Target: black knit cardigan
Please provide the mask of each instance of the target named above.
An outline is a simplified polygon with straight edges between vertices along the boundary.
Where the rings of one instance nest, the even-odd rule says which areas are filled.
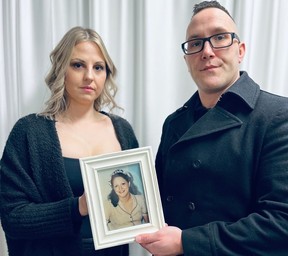
[[[6,143],[1,161],[0,178],[0,205],[1,221],[5,234],[10,256],[35,255],[39,256],[52,255],[81,255],[81,244],[80,231],[81,219],[76,221],[73,217],[73,201],[75,201],[65,170],[60,145],[55,126],[56,122],[35,114],[31,114],[18,120],[11,132]],[[130,124],[124,119],[118,116],[109,114],[111,119],[118,139],[123,150],[134,148],[138,147],[138,143],[132,128]]]

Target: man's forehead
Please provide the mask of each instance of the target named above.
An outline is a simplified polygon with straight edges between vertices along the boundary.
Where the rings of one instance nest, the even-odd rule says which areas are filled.
[[[210,14],[213,13],[216,15],[216,14],[225,16],[229,19],[234,22],[233,18],[226,12],[223,10],[219,8],[215,7],[208,7],[204,9],[201,9],[203,10],[197,12],[197,13],[192,16],[191,20],[196,17],[201,15],[199,15],[199,14],[210,13]]]
[[[209,8],[202,10],[198,13],[192,17],[187,29],[187,36],[189,32],[190,36],[192,31],[197,34],[201,32],[202,31],[213,30],[221,32],[228,31],[232,32],[236,32],[236,26],[234,22],[230,16],[222,10],[217,8]]]

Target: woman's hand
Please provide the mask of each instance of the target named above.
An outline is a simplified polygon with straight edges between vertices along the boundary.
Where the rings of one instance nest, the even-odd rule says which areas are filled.
[[[83,195],[79,197],[79,211],[81,215],[81,216],[85,216],[88,215],[88,210],[87,203],[86,199],[85,192],[82,194]]]

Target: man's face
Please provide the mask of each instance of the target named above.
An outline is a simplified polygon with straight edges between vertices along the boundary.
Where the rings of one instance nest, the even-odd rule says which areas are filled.
[[[239,78],[239,65],[243,58],[245,53],[245,47],[244,43],[240,43],[234,38],[233,43],[230,47],[219,49],[213,49],[209,42],[206,41],[203,50],[198,53],[184,56],[189,71],[193,79],[197,85],[200,96],[204,97],[214,95],[220,95]],[[224,32],[233,32],[237,33],[237,29],[233,20],[222,10],[215,8],[207,8],[196,14],[192,19],[187,29],[186,40],[207,37]]]

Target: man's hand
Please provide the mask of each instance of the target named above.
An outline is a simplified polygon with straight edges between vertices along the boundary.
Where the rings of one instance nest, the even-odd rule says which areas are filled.
[[[147,234],[143,234],[136,236],[136,242],[138,243],[152,254],[155,256],[172,256],[176,255],[183,254],[183,249],[181,240],[182,230],[176,227],[171,226],[167,226],[154,233]]]

